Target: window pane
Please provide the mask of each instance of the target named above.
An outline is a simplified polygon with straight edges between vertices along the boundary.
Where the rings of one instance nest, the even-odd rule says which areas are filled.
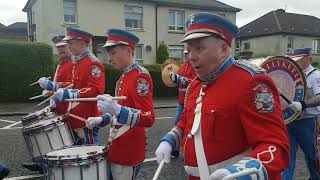
[[[142,28],[143,26],[143,20],[142,22],[143,16],[143,9],[142,7],[126,6],[125,7],[125,27],[128,28]]]
[[[171,47],[170,45],[168,49],[169,55],[170,58],[181,59],[183,58],[183,52],[184,48],[183,44],[181,47],[180,45],[174,46],[172,45]]]
[[[169,25],[175,25],[175,13],[173,12],[169,12]]]
[[[64,21],[66,22],[70,22],[75,23],[76,21],[76,1],[72,0],[65,0],[63,1],[64,13]]]
[[[135,59],[143,59],[142,54],[142,45],[138,45],[135,50]]]
[[[177,16],[177,25],[179,26],[183,26],[184,24],[183,13],[180,11],[178,11]]]

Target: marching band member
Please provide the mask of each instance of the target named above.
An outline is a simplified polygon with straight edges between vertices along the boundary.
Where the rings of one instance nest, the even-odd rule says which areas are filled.
[[[170,162],[171,152],[181,146],[184,150],[185,169],[191,179],[207,179],[220,180],[226,176],[242,174],[244,179],[265,179],[280,180],[282,171],[288,167],[289,161],[289,150],[288,137],[282,115],[277,88],[271,78],[264,74],[263,70],[245,61],[235,61],[231,54],[231,43],[238,33],[237,26],[217,15],[209,13],[197,13],[191,15],[186,23],[188,29],[182,42],[186,42],[190,61],[198,77],[188,86],[186,106],[177,125],[166,135],[162,139],[156,151],[156,156],[159,163],[163,161]],[[243,175],[249,171],[256,171],[251,175]]]
[[[58,88],[62,88],[67,86],[71,83],[72,73],[72,67],[73,65],[71,59],[71,53],[66,40],[62,40],[66,37],[63,35],[53,36],[52,41],[57,49],[58,54],[59,62],[58,66],[57,66],[53,81],[52,81],[45,77],[40,78],[38,81],[40,87],[44,89],[42,93],[45,97],[46,97],[53,94],[52,93],[58,90]],[[32,171],[37,171],[42,172],[43,170],[43,160],[40,160],[34,163],[23,163],[22,166]],[[55,104],[55,111],[56,112],[60,115],[64,115],[66,112],[68,107],[68,103],[63,103],[59,104]]]
[[[53,81],[52,81],[45,77],[43,77],[38,80],[40,87],[44,89],[42,93],[45,97],[51,95],[53,91],[54,92],[58,90],[59,88],[63,88],[67,86],[71,83],[72,74],[72,70],[73,64],[71,60],[71,53],[69,48],[68,43],[66,40],[62,40],[66,37],[63,35],[53,36],[52,41],[57,49],[58,54],[59,62],[58,66],[57,66]],[[68,107],[68,103],[62,103],[56,105],[55,110],[59,115],[64,115],[66,112]]]
[[[178,99],[178,104],[176,109],[175,124],[176,126],[180,118],[181,114],[184,108],[185,102],[185,95],[188,86],[196,76],[195,72],[191,65],[188,56],[188,52],[186,48],[184,51],[184,61],[185,61],[177,73],[170,73],[170,78],[172,81],[173,82],[179,85],[178,92],[179,90]],[[172,155],[176,157],[180,156],[179,155],[179,149],[176,149],[178,150],[172,152]]]
[[[59,104],[63,102],[67,99],[93,97],[95,97],[100,94],[103,94],[105,89],[105,75],[103,65],[99,61],[89,50],[88,44],[91,42],[92,34],[79,29],[69,27],[66,28],[67,36],[63,39],[68,42],[72,55],[72,73],[71,84],[73,84],[72,89],[58,89],[53,98],[56,104]],[[99,144],[98,128],[91,129],[87,128],[85,123],[73,118],[69,117],[68,116],[67,120],[75,133],[74,133],[78,140],[77,144]],[[88,117],[97,116],[98,111],[96,102],[78,102],[76,103],[72,103],[70,113],[83,118],[87,119]]]
[[[175,126],[178,122],[180,118],[182,112],[184,108],[185,95],[187,88],[187,87],[192,80],[196,77],[196,75],[191,65],[188,56],[188,52],[186,48],[184,51],[184,61],[185,61],[179,70],[178,73],[170,73],[170,78],[172,81],[173,82],[179,85],[179,90],[178,88],[179,93],[178,98],[178,105],[176,109],[175,124]]]
[[[320,71],[315,68],[311,65],[312,60],[311,53],[311,48],[303,48],[299,49],[294,49],[288,54],[303,70],[306,76],[307,82],[307,96],[304,102],[294,102],[289,106],[295,111],[299,111],[303,110],[303,115],[298,119],[286,125],[289,134],[290,146],[290,162],[289,167],[283,174],[283,180],[291,180],[293,179],[296,161],[296,153],[299,144],[304,154],[305,159],[310,175],[310,180],[316,180],[320,179],[319,159],[317,142],[318,132],[318,128],[317,117],[320,113]]]
[[[121,70],[122,74],[117,82],[115,92],[115,96],[126,96],[127,100],[120,100],[117,102],[111,99],[110,95],[102,96],[103,95],[98,96],[98,110],[106,114],[100,117],[92,117],[87,119],[88,127],[102,126],[111,123],[112,125],[110,132],[110,140],[111,144],[109,148],[107,157],[110,162],[111,174],[113,180],[128,180],[135,179],[140,168],[140,164],[144,161],[146,153],[146,127],[151,127],[154,122],[153,97],[153,83],[149,72],[143,67],[134,62],[134,51],[139,39],[134,35],[128,32],[117,29],[109,29],[107,39],[105,46],[109,55],[109,60],[115,68]]]

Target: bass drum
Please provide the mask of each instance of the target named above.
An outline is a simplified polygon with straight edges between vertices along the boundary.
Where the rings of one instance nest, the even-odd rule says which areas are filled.
[[[306,79],[304,74],[300,66],[294,61],[291,58],[282,56],[274,56],[276,57],[271,57],[256,59],[248,60],[258,66],[264,69],[268,75],[272,78],[275,83],[280,95],[280,101],[283,113],[283,117],[286,125],[295,120],[300,116],[301,112],[296,112],[289,108],[288,109],[288,105],[293,101],[303,101],[306,96]]]

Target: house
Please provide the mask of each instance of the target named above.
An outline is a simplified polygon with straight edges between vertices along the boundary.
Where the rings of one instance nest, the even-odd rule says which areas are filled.
[[[0,24],[0,41],[28,41],[27,28],[27,23],[25,22],[17,22],[7,26]]]
[[[236,54],[248,54],[253,53],[254,56],[270,56],[285,55],[289,51],[294,48],[300,48],[309,47],[313,49],[314,60],[320,61],[320,19],[316,17],[308,15],[289,13],[282,9],[278,9],[270,12],[240,28],[240,32],[239,37],[236,42]]]
[[[50,39],[53,35],[64,33],[66,27],[71,26],[85,30],[94,34],[92,46],[92,49],[95,54],[103,59],[106,55],[101,45],[105,43],[106,29],[113,28],[117,28],[130,31],[140,38],[140,42],[136,49],[135,58],[139,63],[149,64],[155,63],[156,59],[157,47],[162,41],[168,46],[170,57],[180,59],[182,58],[183,54],[184,45],[180,43],[186,30],[185,25],[186,17],[193,13],[203,11],[212,12],[224,16],[231,21],[235,23],[236,19],[236,13],[241,10],[215,0],[89,0],[61,0],[57,1],[47,0],[28,0],[22,11],[27,12],[29,39],[31,41],[44,42],[52,45]]]

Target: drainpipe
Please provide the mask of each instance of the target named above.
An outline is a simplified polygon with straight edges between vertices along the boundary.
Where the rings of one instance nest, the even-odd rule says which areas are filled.
[[[155,45],[156,43],[155,49],[156,53],[156,57],[157,59],[158,49],[157,51],[158,37],[158,6],[159,6],[158,2],[156,2],[155,9],[155,21],[156,25],[155,26]]]

